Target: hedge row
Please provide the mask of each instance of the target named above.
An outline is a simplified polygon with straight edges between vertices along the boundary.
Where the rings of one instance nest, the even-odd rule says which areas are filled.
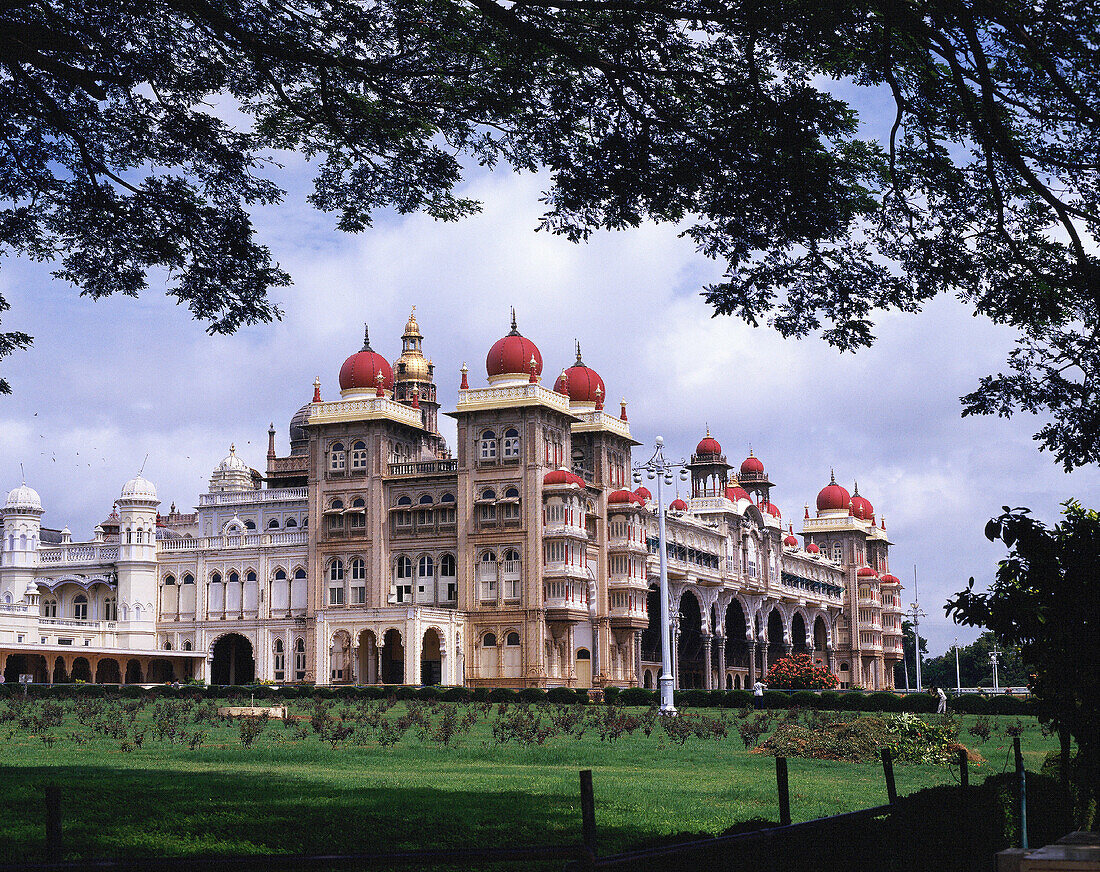
[[[283,700],[307,698],[365,700],[381,699],[393,696],[400,700],[416,699],[455,702],[498,702],[517,701],[565,704],[588,704],[589,696],[586,690],[559,687],[547,690],[539,689],[386,686],[335,686],[292,685],[276,687],[263,685],[236,687],[195,685],[142,687],[138,686],[74,685],[31,686],[29,693],[35,697],[66,698],[89,698],[120,696],[126,698],[192,696],[236,701],[247,700]],[[871,712],[934,712],[936,699],[928,694],[899,695],[891,693],[784,691],[769,690],[764,693],[763,704],[768,710],[794,707]],[[991,697],[967,693],[949,700],[949,710],[972,714],[1026,715],[1035,713],[1035,701],[1006,695]],[[753,696],[749,690],[712,690],[691,689],[674,691],[674,702],[679,707],[697,708],[708,707],[742,708],[753,705]],[[605,702],[626,706],[648,706],[657,704],[657,691],[640,688],[613,688],[604,690]],[[0,685],[0,697],[23,693],[19,685]]]

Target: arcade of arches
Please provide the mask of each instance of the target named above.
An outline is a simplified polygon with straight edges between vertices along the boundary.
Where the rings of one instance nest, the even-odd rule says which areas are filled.
[[[192,678],[192,660],[157,655],[133,656],[73,652],[61,655],[20,652],[5,652],[0,649],[0,660],[4,683],[17,684],[21,676],[29,675],[34,683],[59,684],[82,682],[89,684],[106,684],[110,685],[166,683]]]

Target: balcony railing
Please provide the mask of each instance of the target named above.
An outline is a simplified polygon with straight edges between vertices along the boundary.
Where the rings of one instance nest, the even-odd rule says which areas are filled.
[[[118,545],[101,545],[89,544],[87,545],[68,545],[55,548],[40,548],[38,554],[40,564],[102,563],[115,561],[118,556]]]
[[[158,549],[161,553],[202,550],[223,550],[247,547],[284,546],[304,546],[308,544],[308,532],[304,530],[294,532],[262,533],[252,533],[243,535],[171,539],[158,541]]]
[[[444,460],[417,462],[398,462],[389,464],[389,475],[394,476],[412,476],[445,475],[457,473],[458,463],[455,458],[450,460]]]
[[[305,501],[308,497],[308,488],[281,488],[219,493],[209,493],[200,495],[199,500],[200,506],[222,505],[234,505],[266,502]]]

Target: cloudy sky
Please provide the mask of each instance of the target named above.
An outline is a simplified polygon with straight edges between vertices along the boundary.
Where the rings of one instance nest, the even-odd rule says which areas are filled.
[[[0,363],[15,395],[0,400],[0,487],[15,487],[23,463],[27,482],[41,493],[49,527],[70,526],[76,539],[86,538],[142,463],[165,505],[191,506],[232,442],[250,465],[264,468],[268,423],[276,423],[278,452],[287,452],[287,423],[320,377],[325,398],[335,397],[340,363],[361,346],[363,321],[369,322],[373,346],[393,360],[410,306],[416,305],[428,355],[434,359],[442,406],[453,409],[462,362],[470,365],[472,385],[484,384],[485,352],[508,329],[509,307],[515,305],[521,331],[540,346],[549,378],[573,361],[573,340],[580,339],[586,363],[602,373],[611,401],[626,397],[634,435],[648,445],[661,434],[675,454],[688,455],[708,425],[735,466],[753,448],[775,483],[774,501],[796,526],[833,469],[849,490],[854,482],[885,518],[892,542],[891,569],[906,584],[905,601],[912,602],[914,566],[932,654],[978,634],[945,619],[942,603],[972,575],[985,584],[1003,552],[982,537],[984,522],[1005,504],[1030,506],[1043,519],[1054,519],[1060,502],[1072,496],[1091,506],[1100,505],[1100,481],[1094,468],[1066,476],[1031,440],[1037,420],[961,419],[958,398],[1001,364],[1014,338],[943,297],[919,314],[881,317],[873,349],[844,357],[817,339],[795,342],[727,318],[712,318],[698,290],[721,272],[668,227],[599,235],[580,247],[535,231],[544,179],[472,173],[462,192],[485,202],[482,215],[451,226],[420,217],[380,216],[375,229],[356,238],[334,232],[331,219],[305,205],[309,169],[291,161],[282,180],[291,190],[284,205],[258,214],[259,231],[296,284],[277,293],[284,321],[215,338],[154,288],[141,299],[82,300],[39,265],[7,260],[0,281],[12,308],[2,326],[33,334],[35,346]]]

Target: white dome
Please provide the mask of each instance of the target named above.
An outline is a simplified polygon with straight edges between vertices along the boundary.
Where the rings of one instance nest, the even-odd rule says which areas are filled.
[[[156,489],[154,485],[139,474],[139,475],[125,484],[121,493],[121,499],[142,500],[158,501]]]
[[[245,462],[235,454],[235,445],[231,444],[230,454],[221,461],[214,472],[249,472],[249,468]]]
[[[39,494],[33,489],[22,483],[20,486],[10,491],[7,497],[5,505],[6,510],[41,512],[42,506]]]

